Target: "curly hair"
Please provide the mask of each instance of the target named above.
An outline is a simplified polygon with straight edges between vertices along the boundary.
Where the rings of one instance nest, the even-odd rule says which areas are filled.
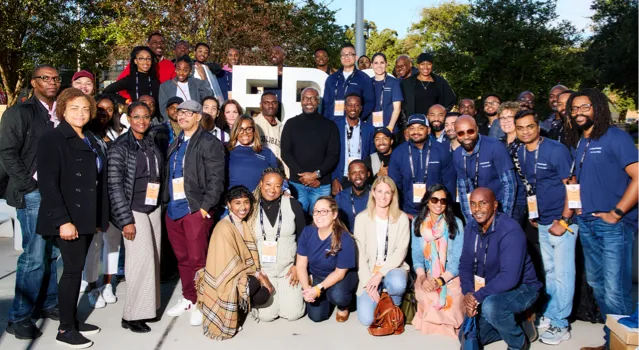
[[[593,110],[593,129],[590,135],[590,139],[597,140],[604,135],[613,124],[609,107],[609,101],[607,96],[602,92],[593,88],[584,88],[572,94],[571,95],[566,104],[566,114],[570,117],[572,122],[575,122],[571,112],[573,101],[576,97],[586,96],[590,100]]]
[[[55,113],[57,117],[60,121],[64,120],[64,115],[67,106],[69,102],[75,99],[80,97],[85,98],[89,102],[89,106],[90,114],[89,121],[95,118],[97,109],[97,105],[95,101],[91,96],[85,94],[80,90],[72,87],[64,90],[59,95],[56,100],[56,108]]]

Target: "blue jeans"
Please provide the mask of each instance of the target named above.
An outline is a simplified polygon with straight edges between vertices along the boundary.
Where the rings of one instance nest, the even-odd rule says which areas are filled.
[[[346,310],[350,304],[358,284],[358,276],[356,271],[352,270],[346,273],[345,277],[334,285],[326,289],[324,293],[312,303],[306,303],[308,317],[315,322],[320,322],[326,320],[330,317],[331,305],[335,305],[340,310]],[[314,286],[323,282],[325,278],[313,276],[313,286]]]
[[[516,316],[531,307],[537,299],[538,291],[534,288],[524,284],[515,289],[504,293],[496,294],[486,297],[480,307],[478,322],[479,341],[482,346],[503,339],[507,344],[509,349],[521,349],[525,344],[525,335],[521,327],[516,320]]]
[[[609,224],[598,218],[593,220],[579,220],[579,231],[585,259],[585,265],[587,282],[593,289],[594,295],[604,320],[607,314],[630,315],[633,311],[631,290],[632,286],[632,258],[634,238],[636,228],[625,222],[621,221],[616,224]],[[609,347],[609,329],[605,326],[606,342]]]
[[[24,196],[26,208],[17,210],[17,217],[22,227],[22,241],[23,253],[18,257],[16,272],[16,282],[13,302],[8,317],[9,322],[18,322],[30,317],[32,313],[53,308],[58,305],[57,263],[57,259],[60,254],[58,248],[54,246],[52,240],[46,240],[36,233],[36,224],[41,200],[40,191],[36,190]]]
[[[561,236],[555,236],[549,233],[550,225],[543,225],[539,224],[538,227],[540,245],[545,273],[546,289],[546,293],[549,297],[544,316],[550,319],[550,323],[552,327],[566,328],[569,324],[567,319],[572,311],[573,299],[575,287],[575,249],[578,231],[578,227],[576,223],[570,226],[573,233],[567,231]]]
[[[306,213],[311,214],[313,210],[315,203],[320,197],[325,196],[329,196],[331,193],[331,184],[321,185],[317,188],[308,187],[300,183],[292,182],[290,182],[293,196],[299,201],[302,206],[302,208]]]
[[[407,281],[407,271],[399,268],[395,268],[387,273],[380,285],[389,295],[392,299],[395,305],[399,306],[401,303],[403,295],[406,289]],[[368,327],[374,322],[374,312],[377,305],[366,292],[362,292],[362,294],[357,297],[357,316],[361,324]]]

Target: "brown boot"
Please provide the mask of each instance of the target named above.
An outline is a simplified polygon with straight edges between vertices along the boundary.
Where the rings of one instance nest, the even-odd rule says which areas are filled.
[[[338,310],[336,313],[336,320],[338,323],[342,323],[348,320],[350,314],[349,310]]]
[[[582,347],[581,350],[605,350],[605,345],[601,345],[603,346],[591,347]]]

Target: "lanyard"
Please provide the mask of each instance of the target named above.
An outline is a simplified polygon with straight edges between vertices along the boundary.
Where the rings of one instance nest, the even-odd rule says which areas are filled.
[[[477,253],[477,249],[480,233],[478,233],[475,238],[474,264],[474,270],[476,276],[477,274],[478,264]],[[486,241],[486,244],[484,252],[483,265],[483,275],[485,278],[485,273],[487,256],[489,245],[489,237]],[[491,225],[490,231],[494,231],[495,226],[497,219],[497,217],[495,216]],[[481,227],[478,228],[481,230]]]
[[[385,246],[383,258],[383,262],[385,262],[387,257],[388,252],[389,238],[389,234],[390,218],[390,214],[389,217],[387,219],[386,234],[385,239]]]
[[[424,172],[424,182],[422,183],[427,184],[428,167],[430,156],[431,147],[431,143],[430,138],[428,144],[428,149],[426,157],[426,163],[424,166],[425,171]],[[410,167],[411,169],[412,183],[416,183],[416,178],[415,174],[413,161],[412,156],[412,148],[409,144],[408,148],[409,160]],[[421,162],[421,150],[420,152],[420,164]]]
[[[154,159],[155,171],[156,171],[154,179],[158,182],[159,176],[159,170],[158,159],[156,155],[154,150],[152,148],[151,153],[152,151]],[[147,168],[149,173],[149,177],[152,178],[150,163],[149,157],[148,156],[144,148],[136,141],[136,142],[142,151],[146,159]]]
[[[86,137],[81,140],[92,150],[96,158],[96,168],[98,173],[101,173],[102,169],[102,161],[98,152],[97,151],[90,142],[90,140]]]
[[[281,233],[282,221],[282,211],[281,209],[282,205],[280,201],[280,206],[278,212],[278,224],[276,236],[275,241],[276,242],[278,241]],[[262,204],[260,201],[260,223],[264,241],[266,241],[266,234],[264,225],[263,214]],[[231,217],[230,216],[231,221],[233,221]]]
[[[178,138],[177,145],[175,151],[175,156],[173,159],[173,178],[175,178],[176,165],[180,147],[183,140],[182,138]],[[186,143],[186,147],[182,160],[182,177],[184,177],[184,171],[185,161],[186,155],[188,150],[189,140],[185,141]]]
[[[232,91],[231,88],[231,82],[229,82],[229,74],[230,74],[228,71],[225,75],[227,87],[227,91]]]
[[[537,165],[540,146],[544,139],[540,137],[536,148],[534,162],[533,178],[534,182],[530,182],[526,181],[529,185],[529,191],[527,191],[533,195],[536,193],[537,175]],[[527,168],[526,161],[526,155],[527,151],[524,146],[523,155],[523,164],[525,170]]]
[[[355,218],[356,214],[356,210],[355,206],[354,199],[353,187],[351,187],[350,197],[351,201],[352,212],[353,214],[353,218]],[[365,193],[367,191],[366,189],[361,193]]]
[[[176,77],[176,79],[174,80],[172,80],[175,84],[177,88],[178,89],[179,89],[182,94],[185,98],[186,100],[186,93],[182,89],[179,84]],[[187,83],[188,85],[188,80]]]
[[[478,187],[478,181],[479,159],[479,149],[476,155],[476,160],[475,175],[473,181],[473,189]],[[467,166],[468,158],[471,156],[465,156],[464,159],[464,168],[466,179],[466,183],[467,193],[470,193],[471,189],[470,190],[469,180],[469,176],[467,170]]]
[[[579,179],[581,175],[582,171],[582,168],[588,148],[590,144],[591,140],[589,139],[585,146],[580,162],[579,166],[580,172],[579,176],[577,178],[577,183],[579,183]],[[576,167],[576,159],[574,159],[571,168],[571,177],[575,175]],[[578,141],[576,150],[578,151],[580,145],[583,138]]]
[[[385,72],[384,77],[384,79],[382,84],[382,88],[380,96],[380,111],[383,111],[383,99],[385,88],[385,83],[387,75]],[[372,79],[374,80],[375,78],[373,77]],[[373,84],[374,86],[376,85],[374,84]]]
[[[352,80],[355,75],[356,71],[356,69],[354,69],[350,76],[345,80],[344,89],[344,97],[346,96],[347,90],[351,80]],[[337,79],[334,92],[334,99],[337,100],[338,100],[338,93],[337,95],[339,83],[339,79]]]
[[[136,81],[135,85],[136,91],[136,100],[138,100],[140,96],[139,95],[139,79],[138,72],[136,72]],[[153,96],[153,94],[151,84],[151,80],[150,75],[148,80],[149,88],[149,95],[152,96]]]
[[[350,158],[352,157],[351,152],[350,142],[352,138],[352,134],[353,130],[349,131],[351,128],[347,120],[346,123],[346,136],[347,138],[346,143],[347,141],[348,157]],[[357,154],[358,158],[362,157],[361,153],[362,141],[362,126],[360,121],[357,122],[359,123],[355,126],[360,128],[359,129],[359,141]],[[352,127],[353,129],[356,127]]]

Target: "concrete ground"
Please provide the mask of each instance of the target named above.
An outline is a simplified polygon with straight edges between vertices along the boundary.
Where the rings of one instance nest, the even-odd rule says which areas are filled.
[[[349,349],[459,349],[459,341],[439,336],[424,336],[408,325],[403,335],[377,338],[369,335],[366,328],[360,325],[354,313],[346,323],[340,324],[335,322],[334,317],[330,320],[316,325],[307,318],[296,321],[277,320],[271,323],[257,323],[250,318],[244,326],[244,330],[233,339],[221,342],[211,340],[203,336],[201,328],[188,325],[188,314],[178,318],[172,318],[164,315],[160,321],[149,325],[153,330],[148,334],[135,334],[120,327],[122,313],[123,301],[126,295],[126,281],[117,286],[116,291],[119,301],[102,309],[92,310],[88,304],[87,296],[81,295],[79,306],[79,318],[102,328],[101,333],[88,337],[95,342],[91,349],[125,350],[130,349],[140,350],[153,349],[157,350],[218,349],[230,350],[241,349],[279,350],[301,348],[306,350]],[[22,341],[5,332],[8,311],[14,294],[16,260],[20,253],[12,249],[12,239],[0,238],[0,349],[5,350],[34,349],[62,349],[67,348],[56,344],[55,339],[58,323],[50,320],[38,320],[44,335],[34,341]],[[573,350],[578,349],[582,346],[594,346],[603,344],[603,326],[582,322],[577,322],[572,325],[572,339],[557,346],[550,346],[537,342],[533,344],[532,349]],[[171,306],[181,297],[179,281],[162,284],[162,311],[167,305]],[[505,343],[499,342],[486,346],[487,350],[506,349]]]

